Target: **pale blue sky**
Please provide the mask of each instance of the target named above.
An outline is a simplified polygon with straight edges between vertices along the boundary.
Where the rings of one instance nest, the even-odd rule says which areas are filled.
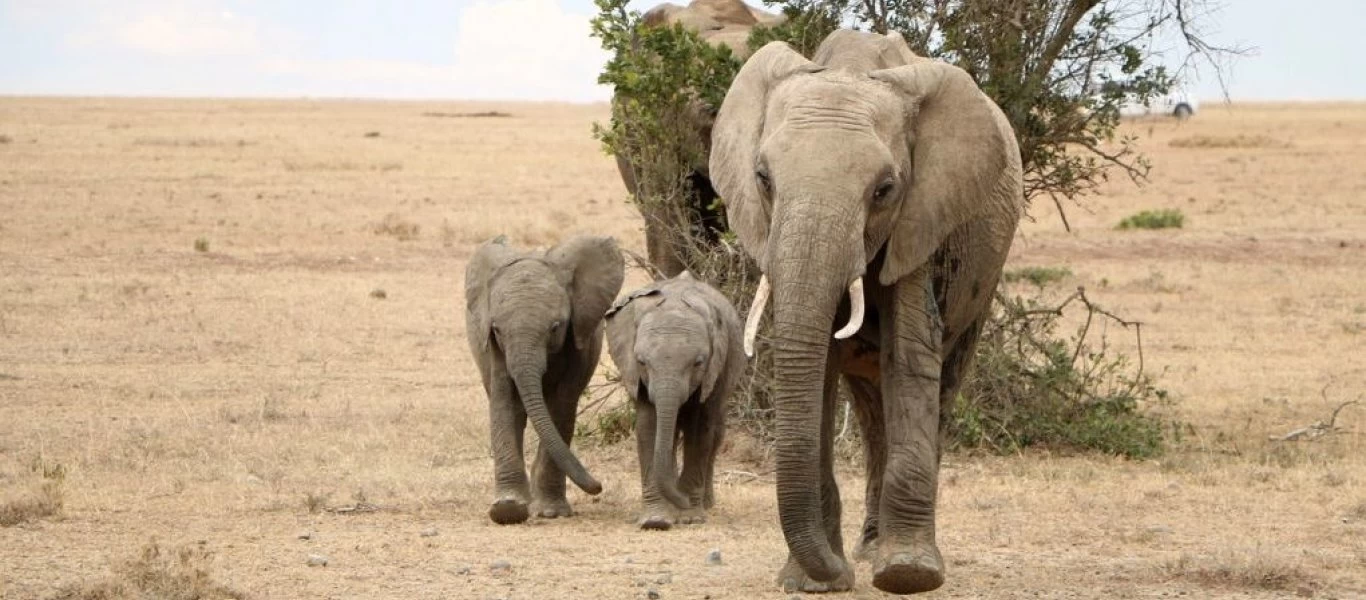
[[[604,56],[588,32],[587,18],[596,10],[589,0],[127,0],[0,0],[0,94],[432,98],[600,101],[610,94],[594,82]],[[1366,73],[1360,52],[1366,9],[1364,0],[1232,0],[1209,22],[1211,37],[1221,42],[1257,47],[1256,55],[1238,59],[1232,66],[1229,90],[1233,99],[1366,99]],[[1193,95],[1209,101],[1219,97],[1217,84],[1207,75],[1189,86]],[[636,1],[646,8],[658,0]]]

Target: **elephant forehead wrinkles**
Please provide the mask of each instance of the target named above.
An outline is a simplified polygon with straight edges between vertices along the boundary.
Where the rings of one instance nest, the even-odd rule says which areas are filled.
[[[785,126],[800,129],[834,128],[865,131],[871,130],[882,117],[883,110],[879,107],[879,90],[873,86],[871,80],[861,81],[837,74],[833,77],[811,77],[795,82],[787,89],[779,108],[784,114],[781,120]]]

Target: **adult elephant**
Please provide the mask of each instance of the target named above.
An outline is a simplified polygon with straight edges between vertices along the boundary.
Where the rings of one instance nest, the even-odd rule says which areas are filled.
[[[849,590],[854,580],[841,541],[839,494],[831,467],[837,378],[845,376],[864,437],[867,469],[866,515],[855,557],[872,561],[874,586],[894,594],[933,590],[944,583],[944,564],[934,538],[937,478],[945,416],[969,363],[1018,222],[1022,203],[1021,161],[1013,133],[1002,112],[961,68],[914,55],[901,37],[841,30],[830,34],[810,61],[779,41],[768,44],[749,58],[730,88],[716,119],[709,172],[726,203],[729,223],[764,274],[749,315],[746,347],[772,294],[778,512],[791,556],[778,577],[785,587],[814,591]]]
[[[740,0],[694,0],[685,7],[667,2],[650,9],[641,18],[644,27],[667,27],[680,24],[712,45],[728,47],[742,61],[750,55],[747,40],[754,26],[773,26],[782,22],[784,18],[747,5]],[[644,218],[648,258],[667,277],[673,277],[684,271],[686,266],[677,254],[675,234],[666,213],[657,208],[638,203]],[[703,152],[703,162],[692,166],[688,181],[688,207],[700,216],[702,236],[716,236],[722,229],[719,210],[714,208],[715,192],[709,178]],[[705,145],[710,141],[715,113],[698,100],[690,105],[685,120],[693,124],[695,132]],[[624,184],[633,195],[639,195],[633,166],[626,157],[617,154],[616,161]]]

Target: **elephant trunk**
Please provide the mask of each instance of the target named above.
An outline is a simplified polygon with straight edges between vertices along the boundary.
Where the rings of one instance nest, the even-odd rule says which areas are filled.
[[[686,398],[686,393],[681,390],[681,386],[660,386],[652,384],[650,388],[650,397],[656,408],[656,434],[653,461],[651,468],[651,479],[657,492],[678,508],[685,509],[690,507],[690,500],[678,490],[675,462],[676,434],[676,422],[679,411]]]
[[[542,380],[545,370],[545,358],[542,353],[531,352],[519,355],[509,363],[516,366],[512,369],[512,376],[524,406],[528,419],[533,425],[541,444],[558,468],[583,491],[595,495],[602,491],[602,486],[586,469],[572,452],[555,425],[545,403],[542,386]]]
[[[823,397],[835,314],[845,290],[862,274],[864,265],[861,229],[848,224],[849,216],[815,213],[797,216],[790,213],[779,215],[769,263],[773,298],[774,401],[777,412],[777,487],[780,521],[790,552],[808,576],[820,581],[832,581],[844,574],[845,564],[833,551],[824,524],[821,455],[823,428]]]

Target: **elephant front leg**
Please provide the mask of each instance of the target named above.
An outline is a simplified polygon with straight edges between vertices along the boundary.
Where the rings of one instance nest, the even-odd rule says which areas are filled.
[[[819,581],[809,578],[794,557],[789,556],[787,563],[779,573],[778,580],[784,591],[791,592],[799,591],[811,593],[849,591],[853,588],[855,578],[852,567],[845,557],[841,525],[842,504],[834,471],[834,444],[838,396],[839,365],[832,359],[827,364],[821,412],[820,445],[821,503],[824,529],[832,550],[843,562],[845,567],[842,575],[831,581]]]
[[[556,464],[542,443],[538,446],[533,475],[535,482],[532,512],[542,518],[556,518],[573,516],[573,512],[566,495],[566,476]],[[577,394],[570,398],[565,398],[557,391],[548,408],[557,431],[567,446],[572,444],[577,406]]]
[[[689,508],[681,512],[680,523],[685,524],[698,524],[706,522],[706,510],[711,507],[712,484],[711,479],[718,446],[717,425],[711,423],[712,419],[707,406],[691,406],[683,416],[683,431],[684,463],[679,482],[679,489],[687,495],[690,502]]]
[[[500,377],[491,381],[489,392],[490,410],[489,415],[491,452],[493,456],[495,469],[495,498],[488,511],[489,519],[501,525],[521,523],[528,519],[530,493],[523,455],[524,433],[527,417],[511,382]]]
[[[677,508],[660,494],[654,483],[651,471],[654,460],[654,453],[657,430],[655,405],[647,401],[637,400],[635,404],[636,410],[636,434],[639,466],[640,468],[643,509],[637,523],[642,529],[669,530],[677,520]]]
[[[928,591],[940,587],[944,580],[944,564],[935,539],[935,515],[939,458],[939,415],[942,327],[932,287],[926,278],[913,276],[898,284],[894,302],[892,326],[885,331],[883,347],[883,414],[887,448],[879,508],[878,539],[873,558],[873,582],[876,587],[889,593],[904,594]]]
[[[885,472],[887,445],[883,420],[882,393],[876,381],[862,377],[845,375],[852,395],[853,412],[859,424],[864,450],[866,486],[865,493],[865,520],[853,553],[854,560],[870,561],[876,548],[883,479]]]

